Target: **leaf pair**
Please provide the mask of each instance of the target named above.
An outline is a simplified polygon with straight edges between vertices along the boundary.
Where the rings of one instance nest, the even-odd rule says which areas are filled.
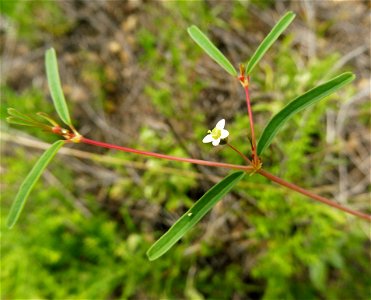
[[[37,127],[45,129],[48,129],[48,125],[45,124],[36,119],[34,116],[27,115],[20,112],[13,108],[8,108],[7,111],[9,115],[10,116],[6,119],[8,123],[24,126]]]
[[[294,114],[299,112],[307,107],[316,103],[320,100],[339,89],[346,84],[354,80],[355,77],[352,73],[348,72],[340,75],[319,86],[312,89],[300,96],[296,98],[271,119],[265,128],[259,140],[257,147],[257,154],[261,155],[265,149],[269,146],[275,136],[282,127],[286,121],[290,119]],[[259,46],[247,64],[246,70],[246,74],[249,75],[257,64],[272,45],[295,18],[294,12],[288,12],[279,20]],[[188,32],[193,40],[216,62],[230,74],[237,77],[237,71],[225,56],[221,52],[207,37],[197,26],[193,25],[188,28]]]
[[[41,118],[42,118],[44,122],[46,121],[47,123],[44,123],[40,121],[34,116],[22,113],[13,108],[8,108],[7,111],[9,115],[10,116],[6,119],[8,123],[24,126],[34,127],[41,128],[45,130],[51,130],[51,128],[55,126],[60,126],[47,114],[42,112],[38,112],[36,115]]]
[[[295,17],[295,14],[292,12],[287,12],[277,23],[272,29],[270,33],[266,37],[257,49],[247,64],[246,75],[250,75],[253,69],[261,59],[271,46],[278,38],[287,27],[288,27]],[[236,77],[238,73],[230,62],[223,54],[208,38],[197,26],[193,25],[188,28],[188,32],[191,37],[210,57],[231,75]]]
[[[13,227],[18,219],[29,195],[33,188],[47,166],[56,154],[60,148],[64,145],[65,141],[60,140],[54,143],[50,148],[45,151],[36,163],[21,185],[8,215],[7,224],[9,228]],[[59,116],[65,124],[73,128],[67,105],[65,100],[60,81],[58,70],[57,60],[55,50],[52,48],[46,51],[45,63],[49,87],[52,97],[54,105]],[[46,125],[37,121],[36,119],[19,112],[11,108],[7,110],[10,115],[8,121],[17,125],[34,126],[42,127]],[[55,125],[53,120],[48,115],[41,113],[37,114],[53,125]]]

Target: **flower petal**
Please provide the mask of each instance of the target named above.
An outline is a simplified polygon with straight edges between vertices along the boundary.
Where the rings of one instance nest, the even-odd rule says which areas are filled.
[[[220,142],[220,138],[212,141],[213,146],[218,146]]]
[[[229,136],[229,132],[227,130],[223,129],[221,131],[221,139],[224,139]]]
[[[213,141],[212,135],[210,134],[209,134],[205,136],[202,141],[204,143],[209,143]]]
[[[220,130],[224,129],[225,123],[225,119],[221,119],[220,122],[219,120],[215,127],[216,128]]]

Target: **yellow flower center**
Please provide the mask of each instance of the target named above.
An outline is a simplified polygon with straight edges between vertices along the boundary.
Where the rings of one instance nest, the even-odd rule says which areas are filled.
[[[221,136],[221,130],[217,128],[215,128],[211,131],[211,135],[214,140],[216,140],[220,138]]]

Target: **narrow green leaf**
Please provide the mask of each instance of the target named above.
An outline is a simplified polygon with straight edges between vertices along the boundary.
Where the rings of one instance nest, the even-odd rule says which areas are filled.
[[[53,126],[59,126],[57,122],[50,116],[47,114],[43,112],[38,112],[37,115],[47,121]]]
[[[8,114],[11,116],[6,118],[7,122],[13,124],[25,126],[36,127],[43,128],[47,130],[48,130],[48,126],[33,117],[29,115],[24,114],[12,108],[8,108]]]
[[[8,108],[7,111],[9,115],[16,118],[21,119],[25,121],[35,122],[35,119],[28,115],[22,113],[13,108]]]
[[[223,54],[209,39],[197,26],[193,25],[187,28],[187,30],[192,39],[218,64],[230,74],[233,76],[237,76],[237,72],[236,70],[230,62]]]
[[[54,105],[59,116],[64,123],[70,126],[72,125],[70,116],[69,112],[64,96],[61,84],[58,70],[58,66],[56,54],[54,48],[51,48],[46,51],[45,61],[48,83],[50,91],[53,101]]]
[[[25,121],[22,119],[21,119],[14,117],[10,116],[12,117],[7,117],[6,120],[8,123],[13,124],[24,126],[29,126],[31,127],[36,126],[36,123],[29,121]]]
[[[247,65],[246,72],[248,76],[259,61],[260,61],[263,56],[268,50],[271,46],[278,38],[284,30],[288,27],[295,17],[295,14],[292,12],[287,12],[276,24],[270,32],[259,46],[249,61]]]
[[[257,149],[258,156],[270,145],[273,138],[281,128],[284,124],[291,116],[316,103],[320,100],[329,95],[354,80],[355,76],[352,72],[346,72],[308,91],[302,95],[296,98],[287,105],[278,113],[272,118],[265,128],[258,142]]]
[[[164,254],[179,240],[197,223],[198,223],[205,214],[227,193],[231,190],[233,186],[241,180],[246,173],[239,171],[231,174],[215,185],[209,190],[178,220],[160,239],[155,242],[147,252],[148,259],[152,261],[158,258]]]
[[[7,221],[7,225],[10,229],[14,226],[22,210],[29,195],[35,184],[45,169],[57,152],[63,145],[66,142],[61,140],[56,142],[47,150],[43,154],[36,163],[21,185],[19,190],[10,210]]]

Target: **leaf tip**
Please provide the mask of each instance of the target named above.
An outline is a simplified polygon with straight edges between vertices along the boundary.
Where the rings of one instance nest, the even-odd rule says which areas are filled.
[[[154,256],[152,252],[152,248],[154,247],[152,247],[148,249],[146,253],[146,255],[149,261],[153,261],[157,259],[159,256]]]
[[[14,226],[16,222],[16,221],[9,218],[8,217],[6,224],[6,225],[8,229],[12,229]]]
[[[7,108],[7,112],[9,115],[13,115],[11,114],[16,110],[13,108],[9,108],[11,107]]]
[[[45,53],[47,54],[45,55],[51,55],[56,53],[55,49],[52,47],[51,47],[47,49]]]
[[[192,25],[187,28],[187,32],[190,34],[193,30],[197,30],[199,28],[195,25]]]
[[[285,21],[291,23],[296,16],[296,12],[295,14],[293,11],[288,11],[281,19],[287,20]]]
[[[350,76],[351,81],[353,81],[356,77],[356,75],[352,72],[347,72],[343,73],[346,74]]]

